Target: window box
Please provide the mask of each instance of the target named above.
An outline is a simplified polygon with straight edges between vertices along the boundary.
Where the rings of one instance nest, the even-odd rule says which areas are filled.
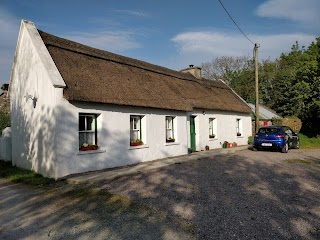
[[[81,146],[80,150],[82,151],[86,151],[97,150],[99,147],[96,145],[89,145],[85,146]]]
[[[175,142],[175,139],[173,138],[168,138],[170,139],[166,139],[166,142]]]
[[[130,142],[130,146],[139,146],[144,144],[141,140],[137,140],[133,142]]]

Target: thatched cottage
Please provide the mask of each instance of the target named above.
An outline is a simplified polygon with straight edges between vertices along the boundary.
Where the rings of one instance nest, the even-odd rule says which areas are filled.
[[[201,68],[191,66],[179,72],[145,62],[90,47],[46,33],[37,29],[32,22],[22,20],[20,29],[10,82],[10,90],[12,121],[12,161],[14,165],[33,170],[45,176],[59,178],[70,174],[120,166],[141,162],[186,154],[189,148],[199,151],[208,146],[212,149],[219,148],[224,141],[236,142],[240,145],[247,145],[247,139],[251,134],[251,108],[220,80],[214,81],[201,78]]]

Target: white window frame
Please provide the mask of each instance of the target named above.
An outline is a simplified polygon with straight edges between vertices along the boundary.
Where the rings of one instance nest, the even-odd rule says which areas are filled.
[[[239,118],[237,118],[236,121],[236,133],[238,137],[242,135],[242,131],[241,126],[242,123],[240,122],[243,121]],[[239,134],[241,135],[238,135]]]
[[[217,120],[215,119],[217,118],[209,118],[209,139],[215,139],[217,136],[215,125]],[[215,137],[212,137],[213,136]]]
[[[85,144],[93,145],[97,145],[97,127],[96,129],[97,121],[97,114],[91,114],[83,113],[79,113],[79,120],[78,118],[79,130],[78,128],[79,136],[78,140],[79,142],[79,149],[81,148],[84,143],[80,143],[80,136],[81,132],[83,134],[89,133],[93,133],[93,142],[91,143],[87,143]],[[84,130],[80,130],[80,117],[84,117]],[[92,118],[91,129],[88,129],[88,119],[89,117]]]
[[[175,142],[174,125],[174,121],[175,117],[173,116],[167,116],[165,117],[166,133],[166,142]],[[168,136],[168,130],[171,134],[171,136]]]
[[[133,142],[137,140],[138,138],[141,141],[143,141],[142,136],[142,120],[143,116],[139,115],[130,115],[130,142]],[[135,139],[134,138],[135,132],[138,132],[138,134],[137,134],[139,137]],[[137,124],[134,123],[137,122]]]

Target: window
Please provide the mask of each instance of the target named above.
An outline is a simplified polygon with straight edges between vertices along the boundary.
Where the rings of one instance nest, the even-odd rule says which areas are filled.
[[[209,138],[212,139],[216,137],[216,119],[214,118],[209,118]]]
[[[236,132],[237,136],[241,136],[241,119],[236,119]]]
[[[87,147],[95,145],[97,145],[97,116],[93,114],[79,114],[79,150],[83,147]]]
[[[143,144],[142,139],[141,122],[142,116],[130,116],[130,145],[133,146],[141,145]]]
[[[170,116],[166,116],[166,142],[175,142],[174,133],[174,117]]]

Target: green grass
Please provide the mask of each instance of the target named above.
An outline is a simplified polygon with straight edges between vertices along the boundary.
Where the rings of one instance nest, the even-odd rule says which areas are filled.
[[[300,145],[301,149],[319,148],[320,148],[320,137],[316,137],[310,138],[305,135],[304,135],[300,133],[297,135],[299,135],[300,141]]]
[[[23,183],[36,186],[41,186],[48,185],[55,182],[55,180],[53,179],[44,177],[32,171],[27,170],[12,166],[11,162],[7,162],[0,160],[0,177],[2,177],[6,178],[11,181],[16,182]]]

